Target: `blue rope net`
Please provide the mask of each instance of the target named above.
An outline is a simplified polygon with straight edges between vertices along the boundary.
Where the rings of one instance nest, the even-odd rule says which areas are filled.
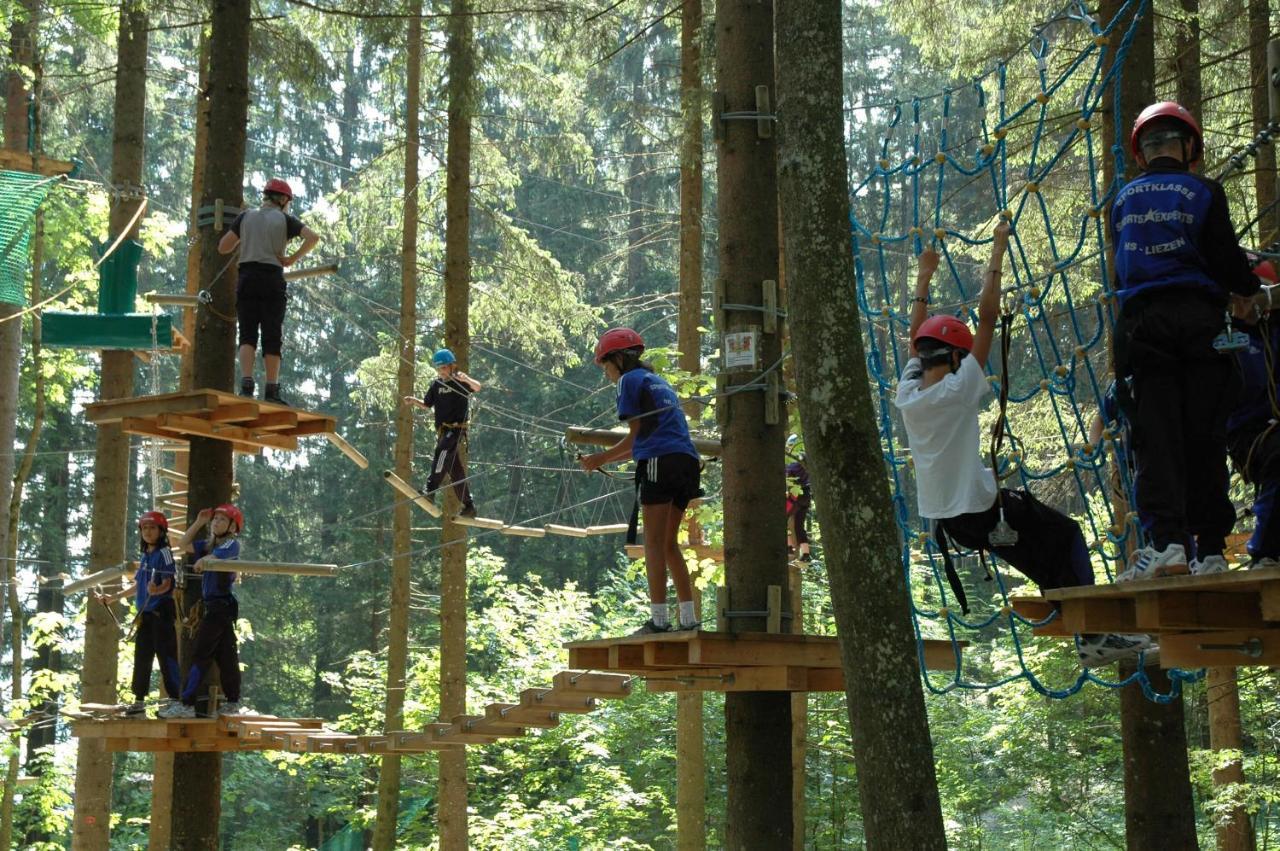
[[[878,157],[854,189],[851,221],[857,292],[867,338],[868,370],[878,389],[878,411],[884,457],[890,473],[917,638],[951,639],[956,663],[949,675],[925,671],[925,684],[933,693],[992,689],[1021,679],[1047,698],[1068,698],[1090,683],[1114,689],[1137,682],[1150,700],[1167,703],[1202,672],[1171,671],[1169,692],[1155,690],[1143,669],[1123,680],[1108,680],[1090,671],[1050,665],[1030,638],[1031,629],[1049,621],[1029,621],[1011,609],[1007,581],[996,568],[994,590],[965,618],[951,604],[941,555],[916,511],[909,455],[891,399],[904,362],[913,258],[930,242],[942,257],[933,285],[934,312],[948,312],[976,322],[976,297],[994,225],[1003,217],[1013,226],[1005,270],[1012,264],[1013,280],[1004,297],[1016,306],[1010,360],[1009,419],[1017,436],[999,460],[1001,474],[1080,518],[1096,564],[1110,581],[1121,566],[1136,518],[1119,515],[1112,503],[1107,439],[1088,446],[1089,425],[1108,383],[1107,341],[1114,318],[1102,215],[1123,179],[1104,184],[1101,157],[1114,156],[1116,176],[1125,173],[1121,122],[1110,141],[1100,137],[1098,113],[1110,103],[1117,116],[1123,65],[1140,16],[1150,13],[1149,0],[1130,0],[1110,23],[1099,23],[1077,2],[1039,30],[1022,53],[1001,62],[973,82],[926,97],[868,110],[868,133],[880,132]],[[969,660],[958,642],[972,638],[975,648],[1009,641],[1013,652],[997,651],[988,665]],[[964,569],[972,555],[958,558],[961,576],[973,592],[978,571]],[[1132,482],[1127,470],[1115,470],[1132,506]],[[987,371],[1001,368],[994,351]]]

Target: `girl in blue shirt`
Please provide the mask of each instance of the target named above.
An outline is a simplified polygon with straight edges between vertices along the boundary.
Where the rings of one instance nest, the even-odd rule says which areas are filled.
[[[692,584],[677,535],[689,502],[703,494],[700,487],[700,459],[694,447],[678,397],[669,384],[639,359],[645,347],[640,335],[628,327],[608,330],[596,344],[595,361],[618,387],[617,408],[619,419],[629,424],[629,434],[611,448],[580,458],[581,467],[590,472],[608,463],[632,458],[637,462],[636,487],[643,514],[645,557],[652,616],[634,635],[672,631],[667,605],[667,571],[676,586],[678,605],[678,630],[696,629]]]
[[[134,594],[137,611],[132,689],[134,700],[125,713],[136,717],[145,714],[144,703],[150,690],[150,678],[153,661],[158,658],[166,700],[162,702],[161,711],[179,699],[179,673],[175,624],[176,612],[173,596],[175,565],[167,537],[168,525],[166,515],[157,511],[148,511],[139,516],[140,559],[133,586],[123,590],[123,595]],[[99,595],[104,602],[110,600]]]
[[[200,686],[211,665],[216,662],[219,669],[220,685],[225,701],[218,709],[218,715],[234,715],[240,713],[241,680],[234,624],[238,616],[238,602],[232,592],[236,573],[202,570],[202,563],[205,558],[224,560],[239,559],[240,547],[237,537],[243,526],[243,515],[235,505],[225,504],[213,509],[202,509],[182,538],[180,546],[197,559],[194,569],[201,577],[203,611],[194,641],[193,660],[183,687],[180,700],[159,713],[161,718],[195,718],[195,703]],[[208,537],[196,541],[196,536],[207,525],[209,529]]]

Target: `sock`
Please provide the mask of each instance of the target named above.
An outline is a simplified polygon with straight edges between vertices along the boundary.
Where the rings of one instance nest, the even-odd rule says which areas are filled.
[[[694,603],[691,599],[690,601],[680,601],[678,605],[679,615],[679,621],[681,626],[692,626],[696,621]]]
[[[670,622],[669,617],[669,612],[666,603],[651,603],[651,619],[655,626],[662,627],[669,626]]]

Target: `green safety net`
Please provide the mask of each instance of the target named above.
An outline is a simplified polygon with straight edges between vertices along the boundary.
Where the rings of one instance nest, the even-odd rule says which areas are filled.
[[[34,214],[57,179],[25,172],[0,170],[0,301],[24,307],[26,300],[30,231]]]

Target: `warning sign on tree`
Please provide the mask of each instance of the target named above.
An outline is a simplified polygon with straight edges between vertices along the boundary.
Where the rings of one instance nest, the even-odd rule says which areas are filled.
[[[757,344],[757,332],[753,331],[726,333],[724,339],[724,347],[725,365],[726,369],[741,368],[748,368],[753,369],[758,367]]]

